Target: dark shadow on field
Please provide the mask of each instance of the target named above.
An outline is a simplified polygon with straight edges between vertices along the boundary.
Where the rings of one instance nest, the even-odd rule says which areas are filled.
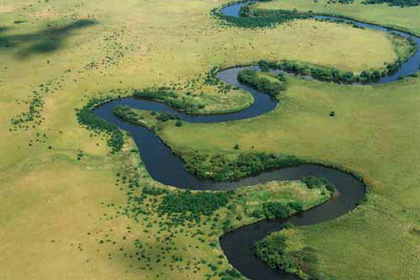
[[[0,33],[1,33],[10,29],[9,27],[0,26]]]
[[[83,19],[61,26],[56,26],[50,25],[45,29],[35,33],[13,35],[5,35],[4,32],[12,29],[8,27],[0,27],[0,52],[12,51],[13,50],[18,49],[18,57],[23,59],[31,55],[47,53],[53,52],[63,47],[65,39],[72,35],[74,31],[88,27],[97,24],[97,21],[89,19]]]

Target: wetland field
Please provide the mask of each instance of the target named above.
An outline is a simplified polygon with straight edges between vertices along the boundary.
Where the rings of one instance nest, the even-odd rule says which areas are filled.
[[[0,278],[6,280],[93,279],[219,279],[223,280],[252,279],[420,280],[420,2],[416,0],[287,0],[229,2],[225,0],[131,0],[127,1],[49,0],[0,0]]]

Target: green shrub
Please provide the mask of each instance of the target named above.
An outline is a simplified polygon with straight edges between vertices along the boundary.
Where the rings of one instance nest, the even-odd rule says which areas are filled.
[[[382,4],[386,3],[390,6],[410,7],[420,5],[420,0],[366,0],[361,3],[366,4]]]
[[[134,124],[138,124],[138,117],[135,112],[131,107],[124,105],[121,105],[114,107],[113,111],[114,115],[115,115],[124,121]]]
[[[265,77],[258,77],[257,71],[253,70],[243,70],[238,73],[238,80],[243,83],[250,85],[257,90],[268,94],[272,96],[276,96],[286,89],[286,84],[284,80],[272,81]]]
[[[264,60],[259,62],[260,67],[262,66],[284,71],[300,76],[310,76],[315,79],[322,81],[340,83],[349,84],[357,82],[365,83],[378,81],[383,76],[396,72],[400,67],[403,61],[399,60],[393,63],[387,64],[385,68],[380,70],[368,70],[364,71],[359,74],[355,74],[349,71],[344,71],[317,65],[312,65],[307,63],[284,60],[277,63],[275,62],[269,62]]]
[[[292,212],[292,210],[289,206],[282,203],[276,202],[271,202],[263,204],[263,215],[268,219],[278,219],[276,218],[284,219],[288,217],[289,217]]]
[[[158,113],[156,119],[160,122],[165,122],[171,120],[178,120],[182,119],[178,116],[170,113],[162,112],[160,113]]]
[[[330,193],[335,193],[336,189],[335,185],[329,181],[325,178],[320,177],[308,176],[301,179],[301,181],[305,183],[307,186],[307,187],[311,189],[315,188],[326,187],[328,191],[332,192]]]
[[[180,191],[176,192],[169,192],[165,193],[159,206],[158,207],[158,213],[161,215],[165,214],[178,224],[182,224],[186,221],[194,221],[199,224],[202,215],[210,216],[218,209],[227,205],[229,201],[230,194],[227,192],[220,192],[216,193],[212,192],[200,192],[194,193],[190,191]]]

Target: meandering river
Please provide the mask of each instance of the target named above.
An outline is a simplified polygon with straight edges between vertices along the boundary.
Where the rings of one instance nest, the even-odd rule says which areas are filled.
[[[253,244],[266,236],[271,232],[281,230],[286,222],[299,226],[316,224],[332,220],[345,214],[355,208],[364,197],[366,189],[362,181],[347,173],[337,169],[315,164],[306,164],[264,172],[258,175],[231,182],[215,182],[208,180],[201,180],[188,173],[181,158],[175,155],[168,146],[166,146],[160,138],[147,128],[130,124],[122,121],[113,114],[113,109],[119,105],[126,105],[136,109],[171,113],[177,115],[187,122],[198,123],[213,123],[235,121],[256,117],[264,114],[276,108],[278,102],[270,96],[238,82],[237,75],[240,70],[247,69],[259,69],[255,66],[239,68],[232,68],[224,70],[219,73],[219,78],[227,84],[238,87],[252,94],[254,102],[251,106],[240,111],[227,114],[209,115],[189,115],[175,110],[159,102],[132,98],[122,98],[101,105],[93,110],[94,114],[116,125],[121,129],[130,133],[139,149],[142,160],[149,173],[156,181],[179,188],[195,190],[227,190],[243,186],[250,186],[275,180],[298,180],[309,175],[326,178],[336,186],[338,194],[323,204],[293,216],[287,220],[264,221],[249,225],[223,235],[220,239],[221,246],[230,263],[247,278],[254,279],[300,279],[295,276],[279,270],[272,270],[257,258],[255,256],[252,249]],[[418,72],[420,63],[420,54],[418,50],[409,60],[404,63],[398,71],[389,76],[382,77],[376,84],[390,83],[397,80],[401,76],[405,77],[411,74]],[[385,32],[395,32],[405,37],[411,37],[420,46],[420,39],[407,33],[379,26],[346,19],[345,20],[361,27],[379,30]],[[224,15],[233,16],[238,16],[240,7],[248,3],[238,3],[226,7],[221,10]],[[338,19],[330,16],[315,16],[319,18]]]

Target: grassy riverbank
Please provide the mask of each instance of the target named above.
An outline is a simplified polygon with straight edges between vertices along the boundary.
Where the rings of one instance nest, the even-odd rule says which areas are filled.
[[[353,18],[358,20],[365,21],[398,28],[416,33],[418,35],[420,35],[420,17],[418,16],[420,13],[420,6],[408,7],[402,8],[397,6],[391,7],[386,4],[364,5],[362,0],[356,0],[351,4],[332,3],[327,0],[307,1],[309,0],[274,0],[276,1],[264,2],[256,4],[253,7],[257,9],[296,9],[303,12],[312,11],[318,13],[322,13],[334,15],[339,15]]]
[[[382,33],[309,20],[288,23],[269,30],[251,30],[223,27],[209,14],[210,10],[225,2],[181,0],[176,2],[161,1],[119,2],[106,0],[102,2],[1,0],[0,5],[0,234],[0,278],[9,280],[32,279],[205,279],[212,269],[204,263],[196,273],[186,269],[188,260],[195,264],[202,258],[215,263],[222,261],[219,271],[230,268],[220,250],[209,246],[210,239],[205,236],[204,241],[182,234],[173,239],[171,247],[178,248],[183,261],[171,267],[164,261],[141,270],[148,263],[135,259],[139,244],[136,239],[143,243],[154,262],[161,251],[155,216],[151,227],[121,214],[122,208],[127,206],[128,183],[122,183],[122,174],[136,172],[141,186],[160,186],[149,178],[129,139],[121,152],[110,155],[106,136],[97,134],[78,124],[75,109],[84,107],[91,98],[103,96],[118,88],[124,91],[111,93],[115,97],[127,94],[128,90],[162,86],[174,88],[179,96],[207,103],[205,109],[209,111],[240,108],[250,103],[249,95],[239,91],[221,92],[217,86],[204,84],[206,74],[215,66],[225,67],[267,59],[272,60],[290,59],[355,71],[379,67],[398,58],[391,41]],[[362,276],[378,271],[391,262],[384,271],[394,270],[409,279],[415,272],[418,238],[411,229],[418,201],[417,175],[415,171],[417,143],[410,140],[417,137],[417,98],[414,93],[418,85],[417,80],[381,87],[385,94],[375,93],[375,88],[353,88],[298,81],[291,82],[294,88],[281,107],[286,109],[283,114],[276,112],[258,119],[248,129],[247,122],[233,124],[232,141],[221,140],[225,124],[216,129],[212,148],[223,151],[232,149],[234,144],[240,143],[240,150],[279,150],[345,165],[365,175],[374,186],[373,200],[365,207],[335,223],[313,228],[305,232],[317,246],[324,245],[320,258],[326,270],[344,274],[353,265],[363,261]],[[315,193],[300,193],[302,185],[298,183],[269,185],[283,198],[294,200],[298,196],[307,197],[308,205],[320,202]],[[170,140],[176,148],[187,143],[177,131]],[[262,201],[271,196],[271,192],[255,192],[248,199]],[[207,149],[210,144],[196,143],[197,135],[192,135],[190,147]],[[333,257],[340,257],[350,252],[338,268],[331,268]],[[390,220],[398,219],[398,226],[384,228],[386,216]],[[363,127],[362,132],[353,137],[348,127]],[[379,126],[359,125],[362,120],[379,121]],[[336,119],[322,118],[333,109],[337,111]],[[198,127],[182,126],[188,137]],[[398,252],[408,261],[400,264],[393,256]],[[330,129],[307,136],[310,131],[320,130],[323,123]],[[371,255],[364,242],[379,249]],[[356,120],[342,119],[347,109]],[[346,241],[335,247],[331,242],[336,238]],[[365,220],[360,227],[354,226],[360,219]],[[235,224],[254,221],[245,218]],[[320,98],[310,98],[313,90]],[[378,267],[370,264],[383,261]],[[342,90],[351,94],[336,94]],[[325,241],[325,234],[333,237]],[[384,153],[388,147],[393,153]]]

